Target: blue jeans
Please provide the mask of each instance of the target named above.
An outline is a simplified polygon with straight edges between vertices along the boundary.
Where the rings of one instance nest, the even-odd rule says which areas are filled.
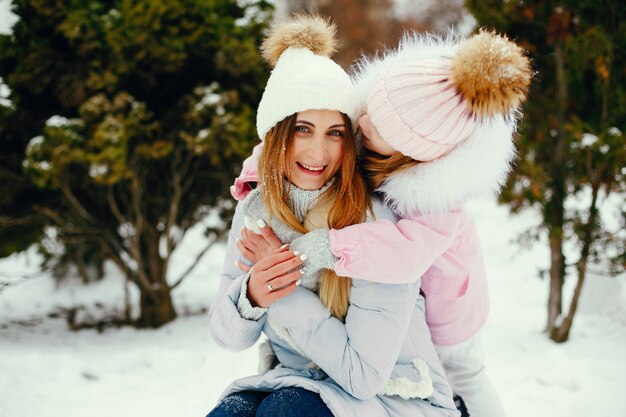
[[[252,391],[243,391],[227,396],[206,417],[333,417],[333,415],[317,393],[296,387],[287,387],[272,392]]]

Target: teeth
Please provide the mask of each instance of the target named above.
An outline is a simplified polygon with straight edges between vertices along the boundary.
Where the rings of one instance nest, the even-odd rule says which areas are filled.
[[[324,169],[324,167],[317,167],[309,166],[305,164],[301,163],[302,166],[307,169],[313,171],[320,171]]]

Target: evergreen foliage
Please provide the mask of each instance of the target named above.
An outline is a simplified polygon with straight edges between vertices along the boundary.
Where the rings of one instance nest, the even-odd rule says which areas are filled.
[[[168,260],[187,230],[215,207],[225,216],[230,208],[228,190],[244,156],[248,155],[256,138],[255,111],[267,74],[258,53],[258,42],[270,16],[270,6],[266,1],[188,0],[111,0],[58,2],[51,0],[16,0],[12,10],[19,18],[12,35],[0,35],[0,76],[9,87],[12,107],[0,113],[3,141],[11,145],[13,166],[8,169],[20,184],[21,194],[38,187],[26,205],[31,215],[52,225],[64,247],[63,253],[93,260],[94,253],[114,261],[141,292],[141,326],[160,326],[176,317],[169,292],[185,278],[168,276]],[[209,232],[215,239],[223,232],[225,225]],[[14,202],[0,201],[6,207],[17,205],[17,196]],[[23,171],[14,165],[18,159]]]
[[[481,26],[486,26],[508,34],[528,50],[537,72],[522,123],[518,144],[521,157],[514,173],[510,178],[501,199],[515,211],[531,205],[542,209],[543,221],[540,227],[548,232],[551,255],[547,332],[554,341],[561,342],[567,340],[588,266],[592,263],[612,276],[623,272],[626,265],[625,246],[626,208],[622,203],[618,213],[608,213],[610,217],[616,217],[620,225],[608,225],[598,214],[610,194],[616,194],[622,201],[626,192],[626,148],[623,143],[626,123],[626,3],[618,0],[530,1],[468,0],[466,4]],[[562,289],[565,277],[571,275],[577,276],[577,283],[567,314],[562,315]],[[563,252],[570,247],[572,254],[569,265]]]

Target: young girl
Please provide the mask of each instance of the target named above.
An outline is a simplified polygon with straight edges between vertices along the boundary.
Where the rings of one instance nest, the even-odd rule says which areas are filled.
[[[402,219],[396,224],[383,220],[329,231],[317,230],[292,241],[289,248],[311,254],[306,264],[308,274],[323,268],[333,269],[338,275],[388,283],[404,283],[403,277],[423,278],[421,288],[426,300],[426,316],[431,335],[455,393],[462,397],[471,416],[494,417],[504,416],[504,408],[485,371],[479,332],[485,322],[489,308],[487,282],[479,240],[473,223],[463,207],[466,200],[485,191],[497,191],[504,182],[515,154],[513,140],[519,106],[525,99],[531,76],[529,64],[521,49],[503,37],[484,31],[465,40],[415,36],[406,36],[397,50],[386,53],[382,58],[361,61],[355,83],[362,93],[367,111],[359,120],[364,147],[371,152],[365,157],[364,165],[374,189],[384,195],[385,201]],[[247,178],[241,177],[233,191],[242,191]],[[329,241],[329,249],[319,243]]]

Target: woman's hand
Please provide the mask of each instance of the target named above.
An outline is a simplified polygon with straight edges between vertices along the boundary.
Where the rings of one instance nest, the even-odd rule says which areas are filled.
[[[248,298],[253,306],[262,307],[267,307],[277,300],[288,295],[294,291],[299,284],[299,280],[303,273],[301,269],[299,268],[307,257],[296,252],[292,252],[284,245],[269,256],[262,259],[255,264],[252,270],[248,285],[247,292]]]
[[[244,227],[241,232],[241,237],[237,242],[237,246],[244,258],[255,264],[259,261],[273,254],[284,245],[275,235],[270,227],[266,225],[263,220],[256,220],[259,227],[260,234],[251,231]],[[237,265],[243,272],[248,272],[251,267],[242,263],[237,260]]]

